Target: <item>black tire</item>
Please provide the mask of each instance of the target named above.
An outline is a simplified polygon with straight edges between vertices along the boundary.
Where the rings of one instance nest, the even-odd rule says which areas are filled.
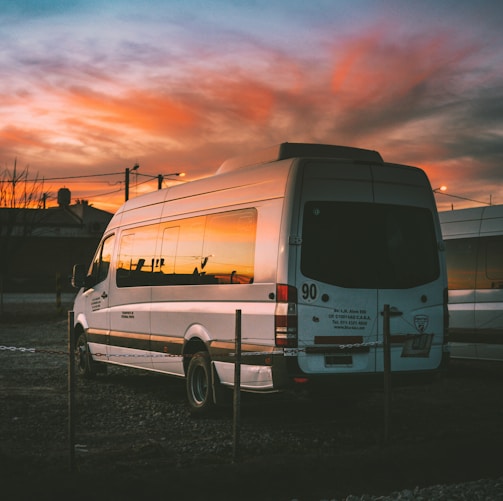
[[[187,396],[190,412],[193,414],[201,414],[209,412],[215,405],[213,398],[212,378],[210,357],[208,353],[202,351],[196,353],[191,359],[187,371],[186,386]]]
[[[87,338],[84,332],[81,332],[78,336],[76,341],[75,350],[75,367],[76,373],[83,377],[91,379],[95,377],[98,371],[95,363],[92,358],[87,341]]]

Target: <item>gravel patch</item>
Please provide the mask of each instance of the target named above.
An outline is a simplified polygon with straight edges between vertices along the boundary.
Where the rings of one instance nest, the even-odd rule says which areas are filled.
[[[76,381],[76,444],[75,471],[69,472],[67,356],[67,324],[65,314],[43,309],[44,314],[36,318],[16,311],[0,322],[0,346],[37,347],[37,353],[0,350],[0,495],[3,501],[29,499],[41,493],[75,499],[133,499],[164,495],[175,501],[221,499],[297,501],[346,500],[503,500],[503,466],[500,459],[503,442],[503,366],[496,364],[454,363],[442,381],[434,384],[393,390],[392,431],[389,443],[383,443],[383,400],[381,392],[358,395],[330,395],[322,402],[303,392],[264,396],[243,394],[238,459],[233,461],[232,407],[223,408],[210,417],[193,419],[186,409],[184,381],[144,371],[115,367],[92,381]]]

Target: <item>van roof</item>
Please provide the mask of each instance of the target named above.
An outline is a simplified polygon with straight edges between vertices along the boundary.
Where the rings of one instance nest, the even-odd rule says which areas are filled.
[[[459,209],[449,210],[439,212],[439,216],[441,223],[446,223],[470,220],[474,220],[495,218],[499,218],[503,217],[503,205],[499,204],[500,205],[495,205],[476,207]]]
[[[302,157],[323,158],[339,158],[382,163],[383,159],[377,151],[345,146],[308,143],[291,143],[285,142],[265,149],[258,150],[231,158],[223,162],[217,171],[216,175],[246,167],[292,158]]]

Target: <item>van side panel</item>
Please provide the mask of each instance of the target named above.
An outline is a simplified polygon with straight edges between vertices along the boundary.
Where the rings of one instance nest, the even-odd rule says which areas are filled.
[[[452,357],[488,360],[503,360],[503,262],[501,258],[503,254],[503,206],[482,207],[449,211],[440,213],[443,235],[447,250],[449,285],[449,304],[450,320],[449,337]]]
[[[233,357],[235,350],[235,322],[236,310],[241,310],[241,327],[244,352],[274,352],[274,303],[270,295],[275,293],[277,266],[275,256],[279,254],[280,230],[284,198],[285,180],[292,161],[283,162],[271,177],[270,169],[253,178],[253,183],[227,189],[219,195],[207,193],[186,198],[179,198],[164,205],[161,227],[168,227],[196,214],[218,214],[255,209],[257,215],[254,242],[254,275],[252,284],[216,284],[152,287],[151,334],[153,351],[180,355],[179,359],[158,357],[153,358],[153,369],[183,376],[187,367],[183,365],[184,349],[193,339],[201,339],[206,343],[220,380],[225,385],[232,385],[234,380]],[[249,357],[244,359],[241,384],[244,389],[257,390],[273,390],[272,358],[266,365],[264,356],[257,358]],[[210,255],[208,263],[219,259],[219,255]],[[203,211],[208,205],[212,208]]]

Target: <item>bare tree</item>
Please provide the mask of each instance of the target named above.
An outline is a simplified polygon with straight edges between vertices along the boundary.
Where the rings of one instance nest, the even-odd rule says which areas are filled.
[[[0,313],[4,310],[3,294],[7,276],[10,270],[10,264],[14,255],[26,241],[42,218],[44,210],[40,210],[45,204],[44,182],[37,177],[30,179],[28,166],[19,170],[15,159],[12,171],[7,168],[0,170]]]

